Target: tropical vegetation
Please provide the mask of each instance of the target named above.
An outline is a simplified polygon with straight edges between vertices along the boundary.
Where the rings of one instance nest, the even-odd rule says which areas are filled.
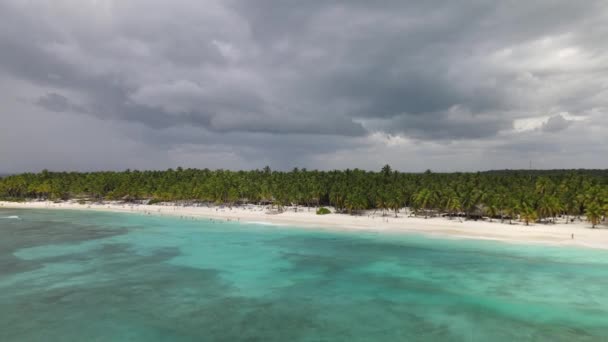
[[[328,208],[322,207],[318,208],[316,211],[317,216],[318,215],[326,215],[331,213],[331,212]]]
[[[570,221],[584,216],[595,226],[606,219],[608,208],[608,170],[508,170],[467,173],[405,173],[396,171],[387,165],[377,172],[356,169],[321,171],[296,168],[288,172],[274,171],[267,167],[261,170],[241,171],[178,168],[161,171],[148,171],[128,170],[120,172],[52,172],[45,170],[39,173],[24,173],[0,178],[0,198],[7,200],[41,199],[58,200],[73,199],[91,201],[109,200],[162,202],[171,201],[189,201],[236,205],[249,203],[274,205],[280,210],[287,205],[308,207],[333,206],[337,212],[356,214],[367,209],[379,211],[384,214],[391,212],[396,216],[404,207],[411,208],[411,214],[423,217],[444,216],[455,218],[478,219],[482,217],[508,222],[518,219],[528,224],[532,222],[552,223],[558,216]]]

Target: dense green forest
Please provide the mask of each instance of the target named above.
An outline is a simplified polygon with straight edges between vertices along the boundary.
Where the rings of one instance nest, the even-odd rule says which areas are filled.
[[[312,171],[297,168],[287,172],[272,171],[268,166],[262,170],[242,171],[183,169],[160,171],[86,172],[54,172],[26,173],[0,178],[0,198],[9,200],[40,199],[63,200],[73,198],[95,200],[122,200],[129,201],[147,199],[155,201],[178,201],[182,200],[221,203],[231,205],[247,203],[268,203],[281,207],[288,205],[305,206],[332,205],[339,211],[354,214],[364,209],[392,210],[396,213],[403,207],[413,208],[417,214],[426,216],[439,215],[475,218],[482,216],[504,220],[518,217],[525,222],[538,221],[548,222],[559,216],[586,216],[594,225],[605,219],[608,209],[608,170],[560,170],[534,171],[508,170],[471,173],[405,173],[394,171],[387,165],[378,172],[359,170]]]

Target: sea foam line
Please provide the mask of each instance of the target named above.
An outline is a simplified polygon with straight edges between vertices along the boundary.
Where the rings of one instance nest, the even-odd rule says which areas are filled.
[[[273,226],[277,226],[279,225],[271,222],[263,221],[247,221],[245,223],[249,224],[262,225]]]

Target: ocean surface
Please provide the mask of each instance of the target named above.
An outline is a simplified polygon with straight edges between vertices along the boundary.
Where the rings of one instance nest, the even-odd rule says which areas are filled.
[[[562,248],[463,240],[433,239],[415,235],[348,232],[254,224],[95,212],[0,209],[0,341],[493,341],[608,341],[608,252],[588,249]]]

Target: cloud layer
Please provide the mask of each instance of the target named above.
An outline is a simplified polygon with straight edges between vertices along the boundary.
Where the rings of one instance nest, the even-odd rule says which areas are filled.
[[[538,168],[608,167],[607,109],[608,99],[608,4],[604,1],[542,1],[489,3],[474,1],[386,1],[380,6],[367,1],[296,1],[142,0],[30,1],[8,0],[0,2],[0,117],[0,172],[48,169],[103,169],[187,167],[257,168],[268,164],[276,168],[378,168],[386,162],[401,170],[466,170],[525,167],[532,158]]]

